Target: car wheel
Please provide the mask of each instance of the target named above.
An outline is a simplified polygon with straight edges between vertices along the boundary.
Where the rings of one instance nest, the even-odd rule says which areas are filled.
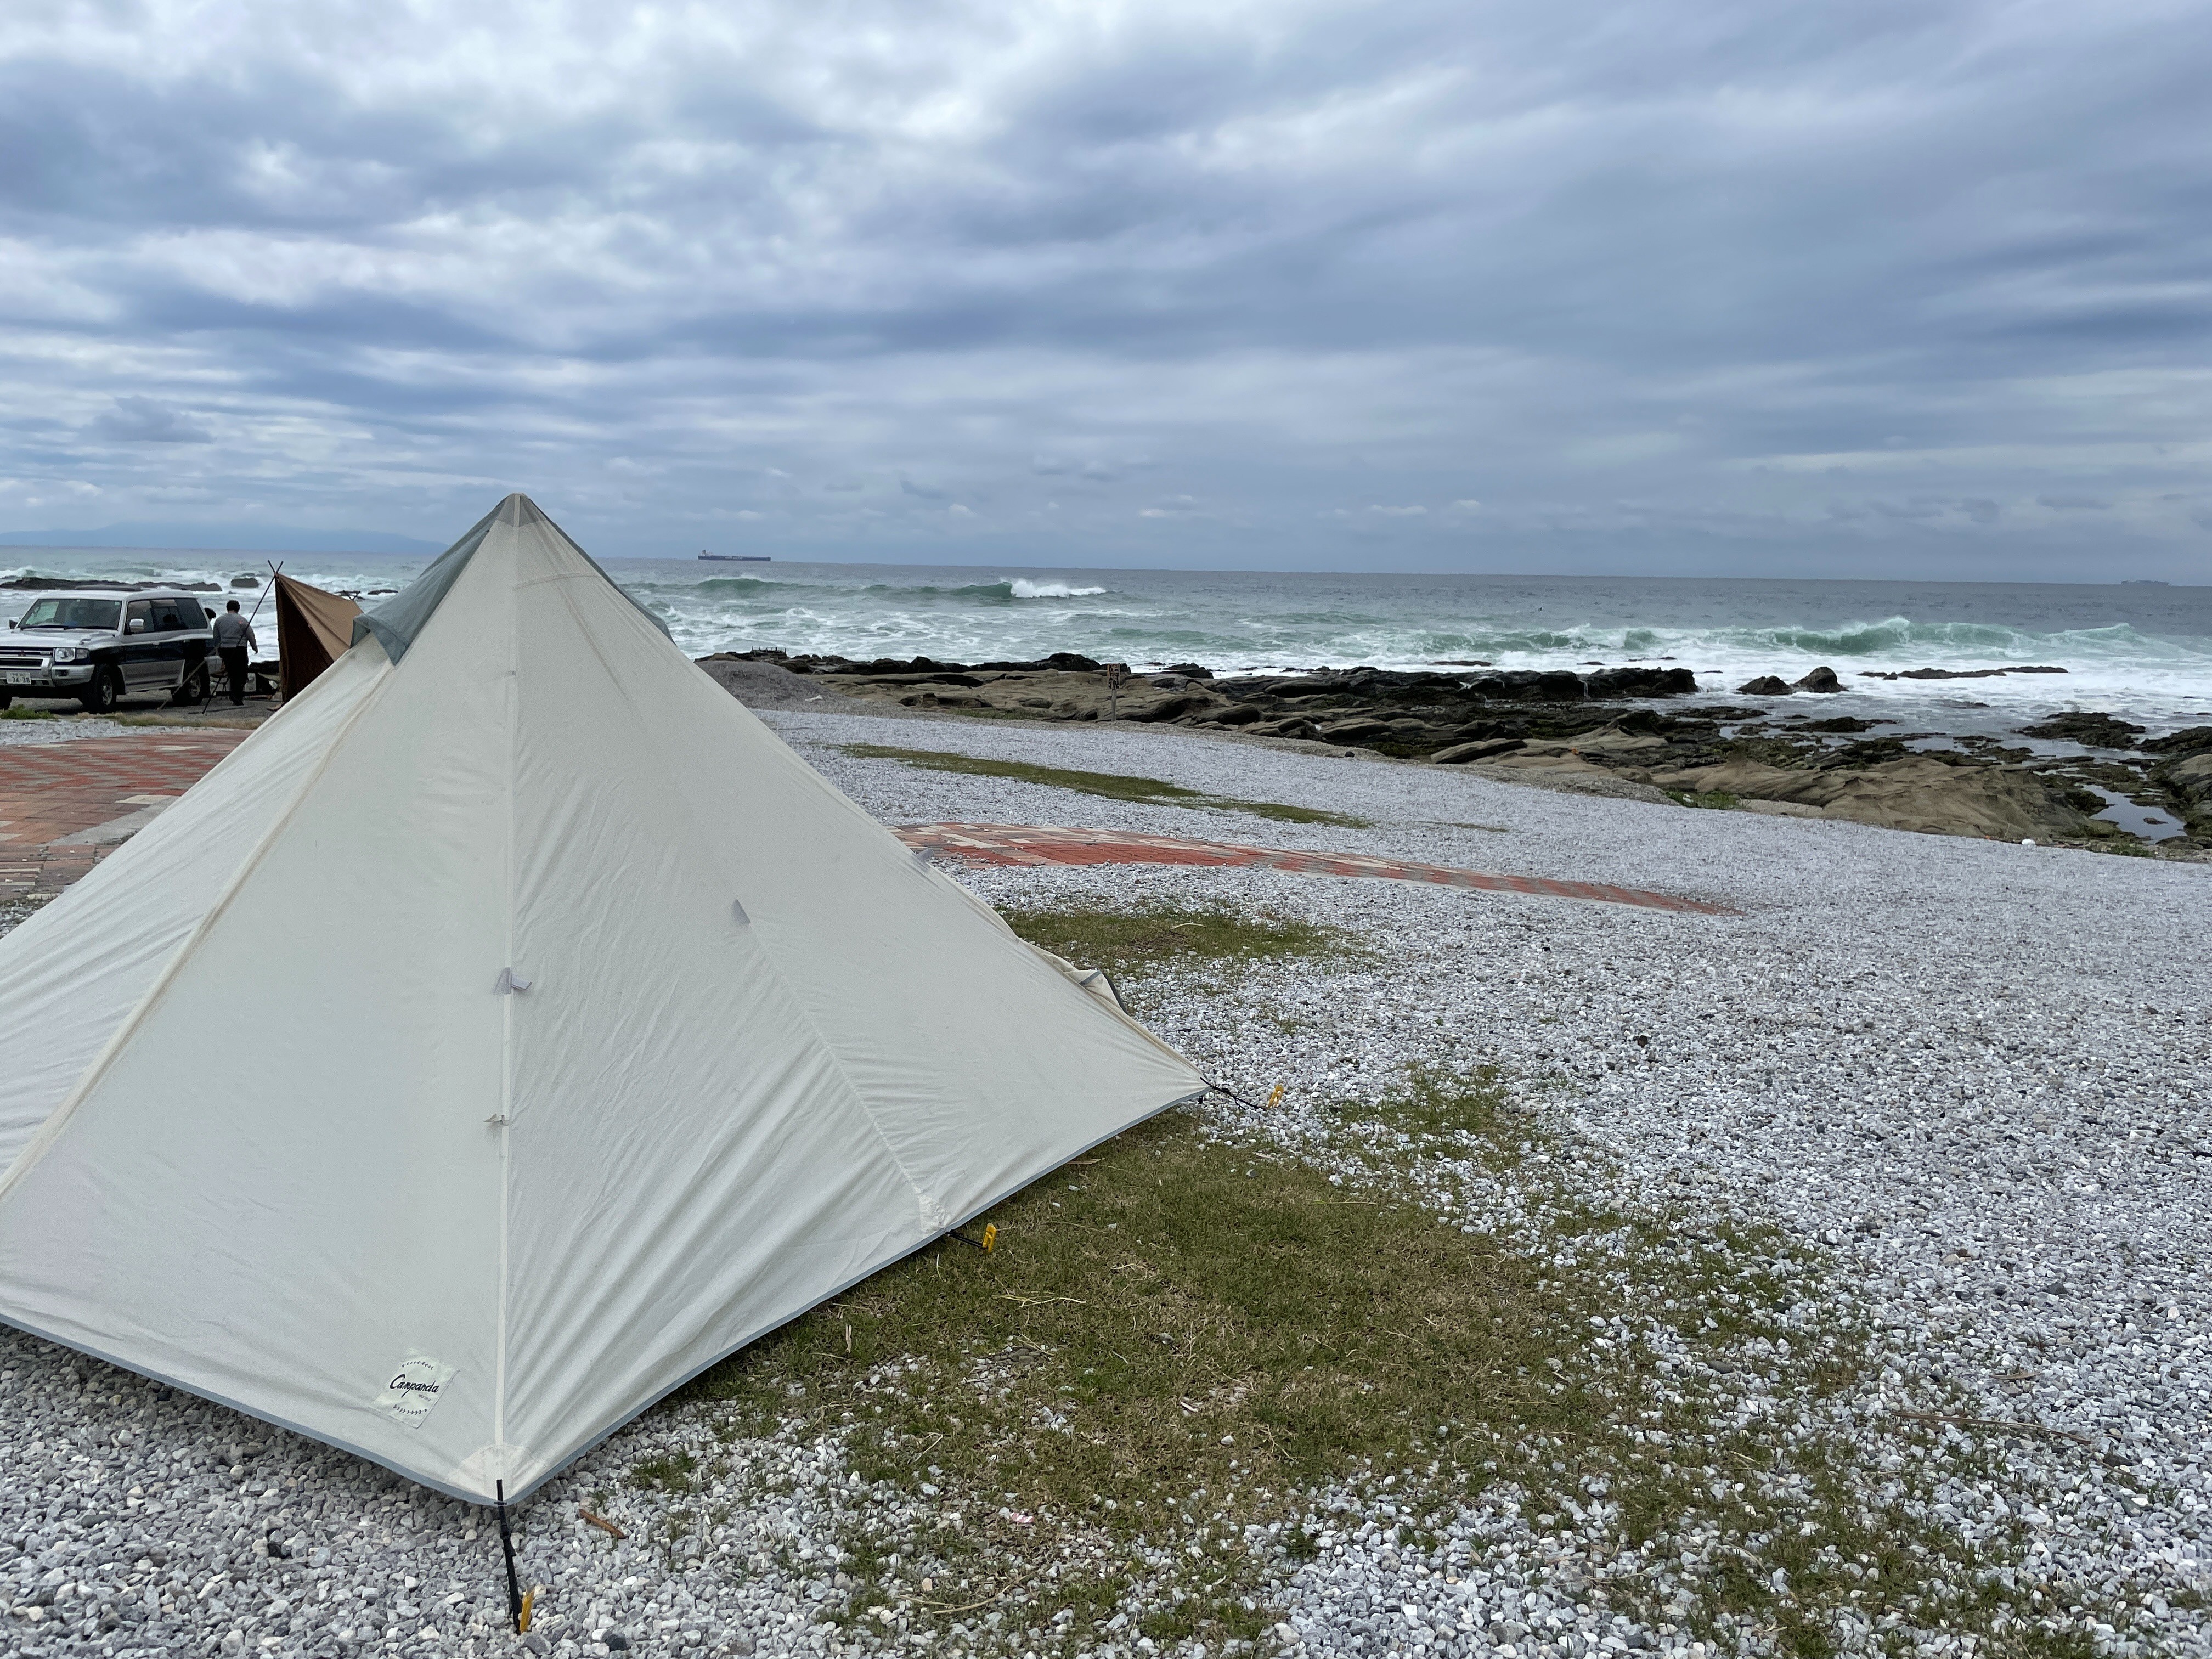
[[[206,664],[203,663],[186,672],[180,684],[170,699],[172,706],[182,706],[204,702],[208,698],[209,674]]]
[[[97,671],[89,686],[79,700],[86,712],[98,714],[109,713],[116,707],[122,692],[117,671],[110,667]]]

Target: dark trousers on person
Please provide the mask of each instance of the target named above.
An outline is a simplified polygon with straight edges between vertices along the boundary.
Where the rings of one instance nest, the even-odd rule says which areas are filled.
[[[248,649],[243,647],[221,648],[219,654],[228,679],[230,700],[234,705],[243,705],[248,666]]]

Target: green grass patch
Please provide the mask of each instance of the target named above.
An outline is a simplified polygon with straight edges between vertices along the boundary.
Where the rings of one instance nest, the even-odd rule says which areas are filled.
[[[1127,971],[1192,961],[1257,961],[1302,957],[1347,957],[1362,951],[1357,937],[1346,930],[1279,915],[1267,910],[1248,915],[1224,906],[1184,907],[1160,904],[1129,910],[1095,908],[1011,909],[1002,915],[1019,936],[1081,967]]]
[[[1403,1091],[1376,1103],[1350,1104],[1340,1109],[1340,1115],[1358,1122],[1382,1126],[1410,1138],[1440,1144],[1439,1150],[1480,1152],[1492,1167],[1520,1161],[1520,1137],[1516,1128],[1526,1117],[1510,1108],[1498,1070],[1485,1066],[1468,1077],[1452,1078],[1430,1073],[1415,1073]]]
[[[0,720],[52,720],[58,717],[51,711],[10,705],[5,708],[0,708]]]
[[[989,1256],[955,1242],[932,1247],[709,1373],[696,1388],[747,1413],[757,1432],[803,1418],[805,1431],[843,1426],[855,1468],[911,1492],[937,1484],[957,1523],[900,1548],[906,1577],[866,1590],[919,1613],[980,1592],[1068,1548],[1084,1570],[1031,1588],[1025,1617],[1110,1604],[1137,1571],[1127,1547],[1142,1538],[1172,1540],[1192,1565],[1158,1636],[1249,1637],[1268,1621],[1246,1607],[1261,1576],[1237,1530],[1249,1520],[1296,1515],[1295,1491],[1360,1468],[1425,1457],[1468,1409],[1513,1431],[1571,1435],[1589,1403],[1554,1386],[1544,1365],[1567,1309],[1540,1285],[1540,1271],[1401,1205],[1346,1191],[1317,1168],[1280,1152],[1211,1140],[1179,1113],[1134,1130],[993,1212],[1000,1244]]]
[[[689,1451],[680,1450],[670,1455],[639,1462],[629,1471],[628,1479],[634,1486],[666,1492],[687,1492],[696,1489],[697,1458]]]
[[[1738,798],[1729,793],[1719,791],[1670,791],[1663,792],[1680,805],[1693,808],[1709,810],[1734,810],[1739,805]]]
[[[1598,1155],[1546,1127],[1491,1074],[1415,1078],[1393,1099],[1340,1108],[1328,1139],[1303,1155],[1268,1139],[1224,1138],[1178,1112],[1127,1133],[994,1209],[995,1253],[946,1240],[885,1271],[704,1375],[690,1397],[720,1407],[721,1436],[839,1437],[854,1471],[922,1506],[918,1526],[867,1505],[838,1542],[850,1587],[840,1617],[938,1633],[993,1611],[992,1652],[1085,1649],[1117,1609],[1157,1642],[1253,1640],[1271,1621],[1270,1588],[1334,1541],[1319,1491],[1349,1487],[1385,1529],[1375,1546],[1434,1552],[1462,1504],[1512,1500],[1535,1528],[1539,1547],[1641,1553],[1639,1571],[1583,1584],[1575,1595],[1726,1647],[1758,1631],[1783,1655],[1832,1653],[1850,1617],[1875,1622],[1876,1651],[1906,1651],[1913,1627],[1979,1633],[2001,1651],[2068,1651],[2008,1577],[2025,1533],[1976,1555],[1931,1516],[1932,1493],[1996,1472],[1989,1443],[1916,1421],[1877,1448],[1850,1413],[1875,1340],[1833,1297],[1825,1255],[1773,1227],[1712,1218],[1709,1203],[1616,1212],[1586,1199]],[[631,1472],[638,1486],[684,1494],[694,1470],[666,1458]]]
[[[1152,778],[1053,768],[1028,763],[981,758],[949,751],[921,750],[860,742],[842,745],[842,751],[857,758],[891,760],[925,769],[1010,779],[1116,800],[1238,812],[1284,822],[1322,823],[1350,828],[1369,827],[1367,820],[1297,805],[1218,796]]]

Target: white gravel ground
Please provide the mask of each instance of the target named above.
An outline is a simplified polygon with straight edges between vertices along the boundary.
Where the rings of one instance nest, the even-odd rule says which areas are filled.
[[[820,767],[886,822],[1062,823],[1384,854],[1440,863],[1655,888],[1732,903],[1739,916],[1681,915],[1590,902],[1237,870],[989,870],[967,878],[994,900],[1158,896],[1258,902],[1359,930],[1381,950],[1378,963],[1310,975],[1277,965],[1225,996],[1176,996],[1139,1011],[1213,1078],[1247,1096],[1287,1083],[1293,1106],[1386,1093],[1410,1063],[1501,1066],[1526,1089],[1550,1088],[1613,1161],[1608,1181],[1772,1218],[1835,1247],[1901,1359],[2001,1418],[2068,1431],[1988,1492],[1952,1493],[1962,1528],[2018,1515],[2035,1534],[2030,1571],[2131,1613],[2097,1644],[2108,1651],[2212,1652],[2201,1599],[2212,1589],[2212,1299],[2204,1283],[2212,1256],[2212,1004],[2204,945],[2212,868],[1543,793],[1431,768],[1297,756],[1156,730],[1024,728],[784,714],[775,723]],[[0,1337],[0,1650],[15,1652],[415,1654],[507,1652],[496,1549],[483,1517],[349,1458],[28,1338]],[[704,1419],[674,1407],[653,1413],[547,1488],[528,1514],[525,1571],[547,1589],[532,1650],[740,1653],[828,1652],[859,1639],[814,1621],[836,1583],[823,1547],[834,1516],[866,1499],[827,1447],[744,1447],[745,1475],[707,1495],[728,1510],[717,1529],[679,1543],[611,1540],[574,1517],[600,1491],[643,1514],[620,1477],[637,1460],[702,1442]],[[1470,1510],[1434,1559],[1397,1549],[1359,1513],[1335,1515],[1325,1552],[1290,1583],[1276,1641],[1310,1651],[1574,1654],[1626,1645],[1686,1649],[1686,1638],[1615,1622],[1578,1602],[1525,1520]],[[1227,812],[1154,808],[844,757],[830,745],[860,739],[1164,777],[1223,795],[1296,802],[1375,819],[1369,831],[1290,825]]]
[[[112,720],[91,716],[48,720],[12,718],[0,721],[0,746],[38,746],[89,738],[115,736],[135,729]]]

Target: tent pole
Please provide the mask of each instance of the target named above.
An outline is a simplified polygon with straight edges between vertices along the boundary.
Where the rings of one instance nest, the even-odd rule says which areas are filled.
[[[270,562],[271,580],[257,597],[256,605],[247,619],[249,629],[257,617],[260,605],[275,591],[276,577],[281,574],[283,562]],[[278,654],[281,662],[281,638]]]
[[[499,1533],[505,1561],[511,1620],[518,1634],[525,1631],[523,1599],[520,1590],[503,1490],[503,1480],[495,1483],[496,1509]]]
[[[270,563],[272,576],[271,581],[257,598],[257,605],[247,618],[249,627],[258,617],[259,606],[274,589],[276,577],[281,574],[282,562],[264,562]]]

